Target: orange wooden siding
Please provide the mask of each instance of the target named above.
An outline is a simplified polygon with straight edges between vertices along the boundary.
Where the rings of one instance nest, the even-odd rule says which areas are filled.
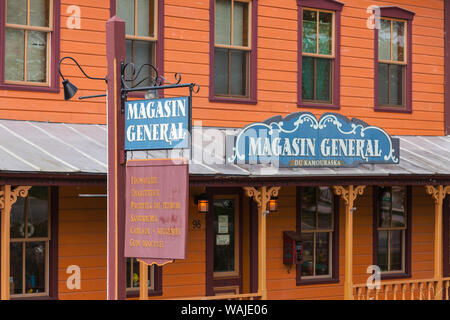
[[[106,198],[79,198],[77,194],[106,194],[106,187],[59,187],[59,228],[58,277],[58,287],[59,299],[65,300],[72,299],[88,300],[93,299],[99,300],[106,299],[107,267],[107,239]],[[81,270],[81,289],[68,290],[66,282],[69,276],[66,271],[69,265],[78,265]]]
[[[357,117],[371,124],[383,127],[391,134],[402,135],[444,135],[444,15],[443,0],[398,0],[388,1],[346,0],[342,13],[341,32],[341,108],[339,112],[348,117]],[[331,110],[306,109],[297,107],[297,0],[258,0],[258,103],[254,105],[219,103],[208,102],[209,74],[209,0],[188,1],[166,0],[165,5],[165,73],[169,80],[176,71],[182,73],[184,82],[195,82],[201,85],[201,92],[194,97],[193,119],[202,121],[205,126],[241,127],[255,121],[260,121],[277,114],[285,115],[298,111],[310,111],[318,116]],[[413,22],[413,73],[412,114],[373,111],[374,91],[373,75],[374,69],[374,31],[367,28],[366,22],[369,15],[366,11],[367,6],[374,5],[397,5],[416,13]],[[106,105],[104,97],[86,101],[73,100],[65,103],[62,94],[0,90],[0,118],[9,119],[86,123],[106,123]],[[68,55],[75,57],[90,75],[99,77],[106,75],[106,65],[105,24],[110,14],[110,0],[78,0],[74,2],[81,8],[81,30],[71,30],[66,27],[68,6],[75,3],[61,0],[61,57]],[[78,95],[103,94],[106,88],[103,82],[83,79],[80,71],[68,63],[63,65],[63,73],[80,88]]]

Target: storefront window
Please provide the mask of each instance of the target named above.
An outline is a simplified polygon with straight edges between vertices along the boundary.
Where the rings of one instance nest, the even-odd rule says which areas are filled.
[[[11,297],[42,295],[48,295],[49,273],[49,258],[50,226],[49,188],[45,187],[32,187],[27,198],[19,198],[13,206],[11,210],[11,217],[10,234],[11,238],[10,253],[10,291]]]
[[[128,291],[135,291],[139,290],[140,286],[140,263],[137,259],[133,258],[127,258],[127,270],[126,279],[127,283],[126,286]],[[155,285],[155,266],[148,266],[148,287],[150,291],[155,289],[154,283]]]

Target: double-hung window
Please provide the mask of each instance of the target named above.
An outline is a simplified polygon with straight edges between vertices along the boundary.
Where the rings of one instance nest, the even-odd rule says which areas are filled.
[[[216,0],[211,2],[214,9],[212,38],[213,46],[211,54],[213,58],[212,63],[213,67],[210,86],[210,99],[224,101],[241,101],[250,103],[255,100],[256,92],[256,81],[256,48],[253,47],[256,42],[252,41],[255,34],[255,27],[253,14],[255,5],[252,0]]]
[[[57,74],[57,67],[59,42],[59,0],[0,0],[0,28],[2,43],[0,67],[0,85],[6,89],[30,89],[40,91],[49,91],[59,89]]]

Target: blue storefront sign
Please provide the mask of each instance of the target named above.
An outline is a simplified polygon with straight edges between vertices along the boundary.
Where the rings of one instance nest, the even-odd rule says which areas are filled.
[[[190,116],[189,97],[177,97],[172,98],[130,101],[126,103],[125,126],[125,150],[149,150],[178,149],[189,148]]]
[[[252,164],[271,164],[280,168],[297,167],[354,167],[360,164],[399,164],[399,139],[390,137],[383,129],[369,125],[358,119],[349,119],[341,115],[333,113],[324,113],[319,120],[310,112],[299,112],[286,116],[283,120],[281,116],[271,118],[261,123],[254,123],[244,128],[237,136],[235,140],[232,156],[227,159],[229,163]]]

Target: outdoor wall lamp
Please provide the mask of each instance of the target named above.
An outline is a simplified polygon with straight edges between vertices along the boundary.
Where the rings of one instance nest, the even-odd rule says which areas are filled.
[[[100,78],[92,77],[88,76],[79,64],[75,59],[69,56],[67,56],[60,59],[59,64],[59,68],[58,66],[59,73],[62,79],[62,83],[64,90],[64,100],[69,100],[77,93],[78,89],[78,88],[67,79],[65,79],[61,72],[61,65],[64,60],[69,59],[73,61],[81,71],[84,75],[86,78],[94,80],[102,80],[106,82],[107,84],[107,78]],[[97,95],[93,96],[85,97],[80,97],[80,99],[86,98],[97,97],[106,96],[104,95]]]
[[[199,214],[200,213],[202,213],[207,214],[209,210],[209,201],[208,196],[204,193],[196,197],[195,198],[195,203],[197,206]]]
[[[267,204],[267,208],[266,210],[270,212],[274,212],[278,211],[278,197],[273,197],[273,195]]]

